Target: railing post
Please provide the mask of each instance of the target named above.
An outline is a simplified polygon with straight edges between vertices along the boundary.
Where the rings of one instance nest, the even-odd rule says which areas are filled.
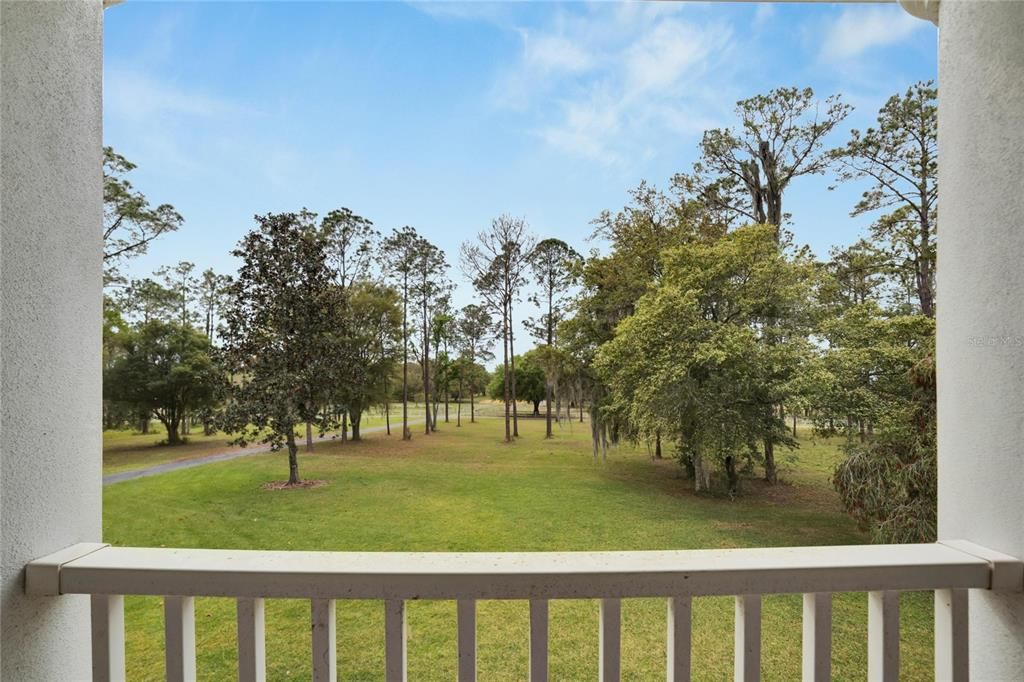
[[[124,682],[126,673],[125,664],[124,597],[120,595],[91,595],[92,652],[93,682]]]
[[[969,678],[969,670],[968,591],[963,589],[935,590],[934,598],[935,637],[934,641],[935,655],[935,679],[940,682],[967,682]]]
[[[532,599],[530,604],[529,677],[530,682],[546,682],[548,678],[548,601],[541,599]]]
[[[313,677],[314,682],[336,682],[337,678],[336,629],[336,604],[334,599],[312,599],[311,604],[311,621],[312,643]]]
[[[742,595],[735,598],[734,679],[738,682],[756,682],[760,680],[761,624],[761,595]]]
[[[472,600],[458,600],[457,605],[458,654],[458,676],[459,682],[476,682],[476,602]]]
[[[803,595],[802,678],[804,682],[828,682],[831,678],[832,609],[832,595],[828,593],[808,593]]]
[[[899,591],[876,591],[868,593],[868,678],[874,682],[894,682],[898,679],[899,669],[899,626],[900,622],[899,611]]]
[[[407,678],[407,632],[405,604],[403,600],[387,600],[385,604],[385,644],[386,682],[405,682]]]
[[[193,682],[196,678],[195,626],[194,619],[194,597],[168,596],[164,598],[166,678],[170,682]]]
[[[606,598],[600,600],[599,657],[599,681],[604,682],[618,682],[621,675],[621,600],[616,598]]]
[[[237,627],[239,678],[239,682],[265,682],[266,678],[265,651],[265,620],[264,613],[265,605],[263,599],[246,599],[237,599]]]
[[[689,682],[691,678],[692,597],[686,595],[669,598],[667,607],[667,682]]]

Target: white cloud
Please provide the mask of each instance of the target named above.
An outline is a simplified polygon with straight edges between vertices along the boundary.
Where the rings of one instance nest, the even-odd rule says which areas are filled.
[[[230,101],[200,92],[181,89],[173,84],[164,82],[140,71],[108,67],[104,75],[104,112],[133,121],[141,121],[169,115],[179,115],[205,117],[219,117],[235,115],[244,112],[246,108]]]
[[[917,19],[898,7],[880,7],[870,7],[844,8],[832,25],[827,28],[821,50],[822,57],[832,60],[837,60],[853,58],[872,48],[890,45],[903,41],[916,31],[927,26],[926,22]]]
[[[719,113],[718,99],[724,99],[722,87],[710,92],[700,84],[712,70],[722,77],[730,70],[732,31],[726,23],[705,19],[699,24],[685,20],[679,5],[630,3],[619,5],[593,5],[557,13],[546,26],[519,30],[523,42],[517,59],[499,77],[494,91],[497,106],[532,111],[537,119],[534,132],[553,148],[610,166],[639,148],[658,147],[657,135],[702,129]],[[725,107],[731,107],[734,98],[724,97]]]

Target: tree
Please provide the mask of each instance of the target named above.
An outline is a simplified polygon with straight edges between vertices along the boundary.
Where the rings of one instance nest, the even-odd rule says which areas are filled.
[[[921,312],[928,317],[934,317],[935,299],[935,235],[937,227],[937,181],[938,159],[937,132],[937,91],[931,81],[915,83],[902,95],[893,95],[879,111],[877,128],[869,128],[865,131],[853,130],[846,146],[833,152],[832,157],[840,163],[840,181],[867,179],[873,183],[850,213],[855,216],[880,210],[891,211],[872,226],[872,237],[889,245],[889,254],[896,266],[910,275]]]
[[[811,88],[782,87],[738,102],[735,112],[739,122],[739,129],[714,129],[706,131],[700,144],[700,157],[691,174],[678,174],[674,180],[677,187],[700,198],[703,203],[713,210],[757,224],[775,225],[777,237],[786,217],[783,208],[783,195],[792,180],[803,175],[824,173],[833,158],[822,149],[824,139],[852,110],[838,95],[829,96],[823,103],[817,102]]]
[[[739,463],[757,461],[756,442],[773,445],[764,449],[765,476],[771,481],[775,476],[774,445],[794,445],[775,407],[791,398],[796,373],[811,351],[803,326],[810,323],[800,313],[808,309],[816,267],[805,249],[787,253],[777,248],[774,226],[747,226],[709,243],[696,242],[669,250],[664,257],[664,272],[660,283],[639,300],[635,314],[618,324],[614,338],[597,351],[596,365],[599,375],[610,389],[608,411],[625,419],[639,432],[668,434],[679,444],[681,457],[699,490],[709,487],[714,469],[725,470],[730,491],[737,490]]]
[[[146,413],[155,415],[167,429],[167,445],[177,445],[182,443],[181,433],[184,419],[189,412],[211,406],[215,401],[225,380],[223,372],[211,358],[212,350],[207,338],[187,325],[157,320],[153,320],[143,324],[123,341],[124,355],[114,361],[104,377],[104,389],[108,399],[129,404]]]
[[[430,397],[431,393],[431,373],[430,359],[433,312],[436,307],[443,307],[442,300],[446,298],[449,287],[446,276],[447,266],[444,252],[422,237],[415,242],[413,264],[413,292],[418,302],[421,331],[421,341],[419,356],[423,377],[425,401],[425,434],[429,434],[437,428],[431,413]]]
[[[208,268],[202,274],[198,284],[198,301],[203,313],[204,323],[204,334],[213,342],[217,326],[217,319],[223,308],[225,295],[227,287],[230,283],[230,277],[216,274],[212,268]]]
[[[128,286],[121,290],[118,296],[120,308],[133,319],[144,324],[153,320],[172,321],[178,318],[179,297],[177,292],[162,285],[158,282],[150,278],[131,281]]]
[[[515,370],[517,377],[517,385],[520,391],[519,397],[533,405],[533,416],[540,416],[539,404],[545,397],[544,373],[542,368],[529,353],[518,357]],[[499,367],[492,374],[487,386],[488,395],[493,399],[499,399],[503,396],[504,380],[503,369]]]
[[[395,229],[382,243],[381,260],[386,274],[396,283],[402,302],[402,341],[403,355],[402,378],[403,428],[403,440],[411,440],[411,431],[408,424],[408,408],[409,386],[408,367],[409,335],[408,312],[411,290],[411,280],[416,265],[417,251],[421,239],[415,229],[408,225],[399,230]]]
[[[150,243],[161,235],[178,230],[184,219],[168,204],[151,207],[147,198],[133,187],[126,177],[136,166],[109,147],[104,147],[103,173],[104,177],[104,218],[103,225],[105,274],[108,280],[116,277],[116,265],[120,260],[145,253]]]
[[[489,229],[479,233],[476,243],[464,242],[461,248],[461,258],[462,270],[489,307],[501,317],[501,332],[503,343],[503,375],[506,386],[504,393],[506,442],[510,442],[513,436],[518,437],[512,308],[517,299],[520,288],[525,284],[525,273],[528,266],[527,256],[533,251],[534,239],[530,234],[525,219],[503,215],[494,219]]]
[[[177,317],[180,324],[189,326],[194,320],[194,314],[190,308],[194,298],[197,298],[197,289],[199,282],[193,274],[195,267],[194,262],[182,261],[174,266],[163,266],[155,273],[163,278],[165,287],[168,291],[173,292]]]
[[[321,226],[327,240],[331,264],[336,274],[336,279],[342,288],[352,287],[356,282],[370,280],[374,253],[377,249],[380,238],[371,221],[356,214],[346,207],[331,211],[323,218]]]
[[[529,326],[535,337],[542,341],[548,348],[555,349],[555,330],[566,314],[565,296],[575,280],[576,265],[581,259],[580,254],[562,240],[550,238],[539,242],[528,257],[535,279],[541,290],[539,295],[532,296],[530,300],[544,311],[538,321],[531,320]],[[546,438],[552,438],[552,420],[553,385],[551,381],[546,381]]]
[[[469,304],[461,309],[457,322],[459,334],[462,344],[462,356],[467,360],[467,372],[471,371],[478,363],[487,362],[493,359],[493,354],[487,349],[486,344],[493,338],[495,331],[493,320],[485,307],[474,304]],[[475,423],[475,409],[474,396],[480,388],[476,382],[469,380],[465,385],[469,387],[471,414],[471,423]],[[460,386],[460,402],[462,393],[462,386]],[[460,382],[464,376],[460,372]]]
[[[329,391],[332,379],[330,370],[331,336],[337,316],[337,298],[332,287],[332,272],[328,266],[327,241],[314,224],[315,214],[304,212],[256,216],[257,227],[243,238],[232,254],[243,261],[237,276],[229,287],[222,340],[224,362],[233,379],[225,419],[226,431],[240,434],[232,441],[241,445],[257,439],[276,450],[286,445],[289,459],[289,485],[300,484],[296,440],[296,425],[317,419],[317,408]],[[327,414],[321,419],[321,429],[327,429]]]

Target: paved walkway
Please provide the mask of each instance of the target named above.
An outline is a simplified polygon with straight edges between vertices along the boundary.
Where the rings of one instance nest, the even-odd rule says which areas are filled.
[[[201,466],[217,462],[227,461],[251,455],[270,452],[270,447],[265,445],[260,445],[243,448],[234,448],[220,452],[193,458],[167,462],[149,467],[110,474],[103,476],[103,484],[107,485],[168,472]],[[387,426],[366,427],[361,429],[361,434],[384,432]],[[401,431],[401,420],[396,423],[392,423],[392,428],[397,427],[397,431]],[[423,423],[423,419],[408,422],[410,426]]]

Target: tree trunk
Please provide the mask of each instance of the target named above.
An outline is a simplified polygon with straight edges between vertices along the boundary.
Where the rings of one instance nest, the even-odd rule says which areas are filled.
[[[431,419],[430,394],[429,345],[427,307],[426,295],[424,294],[422,305],[423,325],[423,368],[422,366],[425,405],[425,434],[428,435],[434,430]]]
[[[164,425],[167,432],[167,445],[180,445],[182,442],[179,429],[180,427],[179,418],[170,418],[167,420],[161,420]]]
[[[548,439],[553,438],[552,425],[552,413],[553,391],[551,382],[546,382],[546,394],[545,398],[546,406],[546,438]]]
[[[662,444],[661,439],[660,430],[656,430],[655,449],[654,454],[654,458],[658,460],[663,459],[662,450]]]
[[[471,423],[475,423],[475,409],[474,394],[472,390],[470,392],[471,420]]]
[[[287,444],[289,460],[289,474],[288,485],[295,485],[300,483],[298,467],[297,452],[297,447],[293,428],[288,429]]]
[[[511,386],[512,413],[513,427],[513,436],[519,438],[518,425],[517,400],[514,348],[514,339],[513,324],[511,308],[511,301],[509,307],[509,342],[510,364]]]
[[[310,421],[306,421],[305,425],[306,433],[306,451],[311,453],[314,449],[314,445],[312,424]]]
[[[361,441],[360,427],[361,423],[361,417],[362,413],[360,409],[352,413],[351,418],[352,434],[351,441]]]
[[[797,416],[795,412],[792,414],[792,434],[795,439],[797,436]]]
[[[140,419],[139,425],[139,429],[142,435],[149,435],[150,417],[149,413],[145,413]]]
[[[540,401],[536,400],[532,401],[534,407],[532,416],[539,417],[540,415],[539,405]],[[550,429],[550,420],[548,423]]]
[[[408,333],[407,314],[408,292],[408,278],[406,274],[404,281],[403,296],[403,432],[402,436],[403,440],[411,440],[411,432],[408,425]]]
[[[736,468],[734,458],[728,455],[725,459],[725,467],[727,478],[728,491],[730,495],[734,495],[738,492],[739,478]]]
[[[342,411],[341,430],[341,440],[343,443],[348,441],[348,410],[346,409]]]
[[[457,404],[457,427],[461,427],[461,408],[463,396],[463,383],[460,375],[459,386],[459,390]]]
[[[509,329],[507,309],[507,305],[503,304],[503,355],[504,353],[503,364],[505,428],[505,442],[511,442],[512,438],[511,432],[510,411],[510,391],[509,368]]]
[[[765,480],[769,483],[774,485],[777,481],[777,469],[774,454],[774,444],[771,438],[764,438],[764,454]]]
[[[389,404],[387,400],[385,400],[384,409],[385,413],[385,417],[386,435],[391,435],[390,422],[390,409]]]
[[[446,385],[444,392],[444,419],[445,423],[450,423],[449,416],[449,391]]]

